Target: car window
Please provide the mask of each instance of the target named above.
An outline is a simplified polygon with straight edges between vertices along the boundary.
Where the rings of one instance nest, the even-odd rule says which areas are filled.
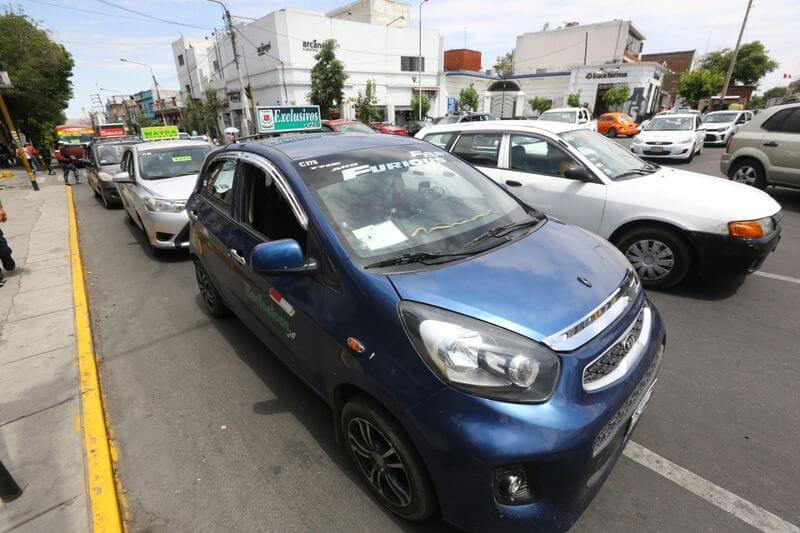
[[[641,175],[641,171],[656,170],[619,144],[610,140],[604,136],[585,129],[580,129],[562,133],[560,137],[586,158],[610,179],[616,179],[637,174]]]
[[[143,149],[139,151],[139,163],[140,177],[145,180],[156,179],[161,179],[189,175],[198,173],[206,155],[211,149],[211,145],[187,145],[185,146],[175,146],[164,148]]]
[[[425,135],[423,138],[424,140],[433,144],[441,148],[445,148],[452,139],[456,132],[447,132],[445,133],[436,133]]]
[[[777,112],[763,122],[761,127],[766,130],[771,131],[779,131],[782,124],[785,119],[792,113],[793,109],[784,109]]]
[[[581,165],[576,160],[553,144],[544,139],[526,135],[512,135],[510,146],[510,169],[519,171],[552,176],[562,177],[569,168]]]
[[[203,187],[202,191],[204,196],[220,207],[228,213],[231,213],[233,183],[236,166],[236,161],[229,159],[223,159],[210,164],[203,181]]]
[[[736,120],[737,114],[732,112],[716,112],[714,113],[709,113],[703,118],[703,122],[711,124],[716,123],[727,123],[732,122]]]
[[[800,108],[794,108],[791,112],[782,123],[778,131],[789,133],[800,133]]]
[[[242,185],[244,192],[242,207],[240,211],[244,223],[268,240],[293,239],[297,241],[305,253],[307,249],[307,232],[299,223],[290,205],[273,178],[265,173],[262,169],[247,163],[242,163]]]
[[[453,147],[452,152],[467,161],[474,165],[494,168],[497,167],[500,143],[502,135],[498,133],[470,133],[468,134],[462,134]]]
[[[570,123],[576,123],[576,119],[577,115],[575,111],[548,111],[543,113],[539,116],[539,120],[559,122]]]
[[[333,130],[331,127],[325,124],[322,124],[321,127],[322,130],[326,132],[332,132]]]
[[[341,132],[350,133],[367,133],[372,134],[376,132],[369,127],[361,123],[354,122],[352,123],[342,123],[337,126],[337,131]]]
[[[693,129],[693,124],[696,119],[692,117],[678,117],[662,116],[654,118],[645,128],[645,131],[689,131]]]
[[[110,144],[108,145],[101,145],[96,147],[96,162],[102,165],[111,165],[120,163],[122,155],[127,147],[126,145],[120,144]]]

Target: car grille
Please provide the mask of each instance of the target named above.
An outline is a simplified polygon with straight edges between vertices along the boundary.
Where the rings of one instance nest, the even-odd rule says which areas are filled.
[[[662,156],[666,155],[668,156],[672,154],[669,150],[665,151],[661,151],[657,152],[649,150],[643,150],[643,154],[645,155]]]
[[[668,141],[663,141],[661,142],[646,142],[645,144],[649,145],[660,146],[665,146],[673,144],[672,142]]]
[[[644,321],[644,306],[640,311],[632,327],[603,355],[588,365],[584,371],[583,380],[584,385],[594,382],[612,372],[619,364],[622,360],[631,350],[641,335]]]

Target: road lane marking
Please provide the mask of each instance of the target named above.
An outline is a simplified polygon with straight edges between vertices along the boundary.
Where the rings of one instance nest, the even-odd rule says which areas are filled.
[[[673,463],[650,450],[630,440],[623,452],[625,456],[659,474],[710,503],[758,529],[765,532],[800,532],[800,528],[756,505]]]
[[[72,188],[67,188],[67,196],[69,211],[69,234],[78,365],[81,400],[81,412],[86,462],[86,472],[93,532],[122,533],[123,529],[112,461],[112,456],[102,399],[96,355],[94,350],[84,272],[78,237],[78,230]]]
[[[778,280],[785,281],[797,284],[800,284],[800,279],[791,277],[759,271],[757,271],[752,274],[764,277]]]

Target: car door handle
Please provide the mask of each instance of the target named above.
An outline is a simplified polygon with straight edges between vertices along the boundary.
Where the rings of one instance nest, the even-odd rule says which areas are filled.
[[[507,186],[512,187],[520,187],[522,186],[521,182],[514,180],[506,180],[505,183]]]
[[[778,143],[774,141],[769,141],[771,142],[764,143],[763,146],[768,147],[777,147],[778,145]]]
[[[188,215],[191,220],[196,221],[198,220],[197,211],[195,210],[189,210],[188,213]]]
[[[246,261],[244,257],[240,254],[240,252],[234,249],[230,249],[229,252],[229,256],[240,264],[242,265],[246,265]]]

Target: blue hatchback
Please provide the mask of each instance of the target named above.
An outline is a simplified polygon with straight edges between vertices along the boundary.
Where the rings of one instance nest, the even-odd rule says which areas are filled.
[[[232,311],[333,408],[337,435],[375,498],[394,513],[411,520],[425,519],[439,508],[445,520],[465,530],[566,529],[578,518],[617,460],[653,390],[665,342],[663,322],[624,257],[615,248],[595,235],[548,217],[524,204],[470,165],[424,141],[388,135],[311,134],[231,145],[209,154],[187,208],[191,221],[191,251],[205,307],[213,317]],[[475,138],[472,149],[493,151]]]

